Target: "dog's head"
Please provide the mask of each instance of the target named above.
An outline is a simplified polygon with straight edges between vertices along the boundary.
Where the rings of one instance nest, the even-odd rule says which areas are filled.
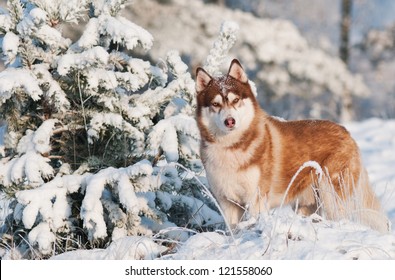
[[[214,135],[228,134],[232,131],[243,129],[247,129],[253,117],[257,105],[257,101],[253,93],[246,74],[238,60],[234,59],[231,64],[227,75],[219,77],[212,77],[202,68],[197,68],[196,79],[197,103],[198,107],[197,112],[198,121],[201,124]]]

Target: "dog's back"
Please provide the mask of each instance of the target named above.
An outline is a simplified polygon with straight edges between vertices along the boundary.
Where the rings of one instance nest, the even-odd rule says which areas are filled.
[[[291,179],[303,163],[309,161],[315,161],[323,168],[327,169],[330,177],[335,185],[347,173],[354,178],[357,178],[361,172],[361,165],[358,147],[345,128],[330,121],[313,120],[293,121],[279,121],[270,117],[268,122],[272,128],[272,132],[276,138],[273,144],[278,146],[277,150],[276,159],[281,167],[278,177],[282,180],[276,184],[276,190],[285,191]],[[313,185],[315,178],[310,176],[311,170],[305,169],[296,179],[293,186],[288,193],[288,199],[292,200],[298,196],[306,185]],[[345,189],[336,186],[335,190],[340,195],[344,195]]]
[[[278,184],[272,184],[274,193],[285,193],[290,181],[303,163],[309,161],[317,162],[323,169],[323,176],[320,181],[313,168],[306,168],[297,176],[288,191],[286,202],[298,202],[298,209],[303,215],[308,215],[318,211],[330,219],[336,219],[347,218],[361,222],[382,232],[387,232],[389,228],[388,221],[382,212],[381,207],[370,186],[366,171],[362,164],[359,149],[347,130],[338,124],[329,121],[313,120],[291,121],[283,122],[271,118],[270,122],[278,136],[276,145],[279,145],[277,158],[281,161]]]

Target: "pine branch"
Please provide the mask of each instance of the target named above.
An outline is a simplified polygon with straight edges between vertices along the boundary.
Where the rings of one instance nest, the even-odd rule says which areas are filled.
[[[8,10],[10,14],[12,21],[14,25],[15,26],[20,22],[23,17],[23,6],[20,0],[8,0],[7,2]]]

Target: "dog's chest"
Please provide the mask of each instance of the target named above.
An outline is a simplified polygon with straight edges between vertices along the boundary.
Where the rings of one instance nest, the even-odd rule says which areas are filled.
[[[201,151],[203,161],[210,186],[215,196],[225,197],[243,204],[248,204],[250,199],[256,196],[259,187],[260,171],[257,166],[248,166],[248,162],[251,155],[247,151],[225,148],[218,144],[207,144]]]

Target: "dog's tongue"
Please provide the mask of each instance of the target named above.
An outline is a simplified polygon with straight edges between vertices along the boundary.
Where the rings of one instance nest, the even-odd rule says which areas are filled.
[[[235,119],[231,117],[228,117],[225,121],[225,123],[226,127],[231,128],[233,128],[235,125]]]

